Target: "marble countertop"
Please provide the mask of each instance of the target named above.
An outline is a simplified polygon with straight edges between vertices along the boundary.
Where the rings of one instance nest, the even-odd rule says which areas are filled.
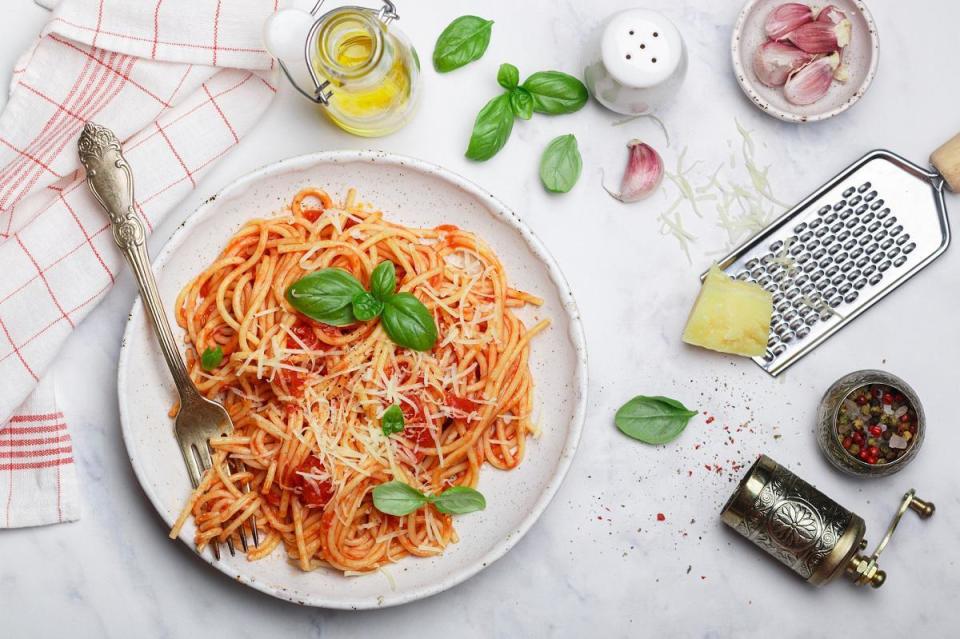
[[[510,60],[525,74],[550,67],[574,72],[590,29],[601,17],[630,4],[616,0],[456,1],[400,2],[401,25],[427,60],[441,27],[461,13],[476,12],[496,21],[491,46],[481,61],[445,77],[425,68],[425,99],[415,120],[398,134],[379,140],[358,139],[336,131],[286,86],[260,126],[209,175],[151,239],[154,253],[196,205],[242,174],[274,160],[325,149],[376,148],[420,157],[462,174],[499,196],[529,224],[561,263],[582,311],[590,359],[589,407],[582,444],[559,494],[534,528],[507,556],[464,584],[427,600],[388,610],[355,613],[301,608],[248,590],[201,563],[182,544],[172,542],[134,479],[121,438],[116,395],[116,369],[121,333],[136,291],[129,275],[75,331],[56,365],[59,398],[70,418],[83,500],[83,519],[73,524],[0,532],[0,635],[8,637],[196,637],[205,624],[216,622],[219,637],[389,637],[761,636],[815,637],[862,631],[877,636],[948,636],[960,618],[953,599],[960,586],[955,551],[960,510],[954,467],[960,445],[952,403],[958,388],[960,251],[949,251],[914,280],[776,380],[751,363],[683,346],[679,334],[697,288],[697,274],[722,252],[728,241],[707,201],[701,219],[684,207],[682,217],[695,237],[688,260],[673,237],[662,235],[657,218],[677,197],[672,185],[641,204],[620,205],[600,190],[602,168],[612,181],[625,164],[625,142],[637,136],[659,148],[672,171],[683,148],[697,184],[741,149],[735,118],[753,134],[776,196],[789,203],[798,200],[869,149],[887,147],[923,164],[931,150],[957,131],[960,85],[942,80],[957,55],[960,4],[939,2],[937,14],[903,2],[870,2],[883,44],[879,75],[864,99],[841,117],[807,126],[786,125],[759,112],[742,95],[731,74],[728,40],[741,0],[645,0],[678,23],[690,51],[689,75],[677,99],[658,113],[670,132],[670,146],[650,119],[612,127],[617,117],[593,103],[574,115],[520,121],[504,151],[485,164],[472,163],[462,156],[475,112],[496,92],[496,67]],[[844,582],[813,589],[720,524],[718,513],[742,471],[760,453],[767,453],[867,520],[869,540],[876,542],[907,487],[939,506],[933,520],[905,519],[883,561],[889,581],[880,591],[860,590]],[[917,460],[896,476],[872,481],[850,479],[832,470],[818,451],[813,433],[816,402],[831,381],[853,370],[877,367],[905,378],[922,397],[929,421],[927,440]],[[634,394],[666,394],[707,412],[716,419],[696,418],[676,442],[656,449],[625,438],[612,426],[613,411]],[[575,132],[585,161],[582,179],[571,193],[558,197],[545,194],[536,177],[539,153],[552,136]],[[20,0],[0,25],[0,81],[46,19],[44,10]],[[960,210],[960,199],[950,196],[947,206]]]

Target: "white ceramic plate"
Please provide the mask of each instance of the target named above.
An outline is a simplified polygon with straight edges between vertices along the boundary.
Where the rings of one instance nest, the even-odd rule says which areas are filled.
[[[347,151],[307,155],[273,164],[241,178],[202,205],[173,236],[153,264],[169,318],[179,289],[214,259],[229,238],[248,219],[279,211],[297,190],[308,185],[320,186],[337,198],[355,186],[361,199],[382,209],[392,221],[427,227],[449,222],[484,236],[503,262],[512,284],[545,299],[542,309],[523,311],[525,321],[548,316],[554,324],[532,342],[531,364],[536,384],[535,414],[542,428],[542,436],[530,442],[522,466],[508,473],[486,467],[478,484],[488,503],[486,511],[457,517],[456,526],[461,539],[438,558],[408,558],[385,568],[391,578],[381,573],[348,578],[328,569],[305,573],[288,564],[281,550],[258,562],[249,562],[241,555],[214,561],[209,550],[199,556],[229,576],[266,593],[301,604],[331,608],[362,609],[402,604],[434,594],[461,583],[503,555],[525,534],[546,507],[566,473],[580,437],[586,401],[586,353],[579,316],[568,286],[552,257],[524,223],[497,199],[460,176],[422,161],[380,153]],[[175,397],[175,389],[138,299],[127,326],[118,370],[118,389],[123,436],[137,479],[167,525],[174,521],[191,489],[172,431],[173,424],[166,414]],[[184,529],[180,539],[192,549],[195,530],[191,521]]]
[[[732,33],[731,49],[734,71],[740,87],[755,105],[769,115],[788,122],[804,123],[828,119],[847,110],[860,99],[870,86],[876,74],[879,61],[879,40],[876,26],[870,13],[861,0],[832,0],[828,2],[802,1],[809,5],[821,8],[831,3],[844,12],[852,24],[851,42],[844,50],[842,58],[850,76],[846,82],[834,82],[825,96],[813,104],[802,106],[791,104],[784,96],[782,87],[768,87],[759,81],[753,69],[753,62],[756,51],[766,40],[764,24],[771,11],[788,0],[748,0],[740,13]]]

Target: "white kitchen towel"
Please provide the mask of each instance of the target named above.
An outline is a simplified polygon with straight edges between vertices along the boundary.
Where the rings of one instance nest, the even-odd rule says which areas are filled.
[[[76,151],[77,138],[86,120],[110,127],[121,139],[135,178],[135,208],[149,231],[194,187],[212,164],[229,152],[258,120],[275,94],[273,62],[260,43],[263,21],[277,9],[278,0],[60,0],[40,36],[14,68],[9,99],[0,117],[0,529],[75,520],[80,512],[67,419],[58,410],[51,376],[45,373],[71,331],[109,290],[125,264],[113,243],[106,216],[87,189]]]

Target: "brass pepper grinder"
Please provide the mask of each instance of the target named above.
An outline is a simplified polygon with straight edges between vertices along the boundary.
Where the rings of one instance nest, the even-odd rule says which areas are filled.
[[[721,518],[729,526],[790,568],[810,583],[817,586],[824,584],[843,574],[860,586],[868,584],[877,589],[885,582],[886,573],[878,568],[878,558],[888,544],[902,517],[909,508],[925,520],[934,514],[935,505],[917,498],[912,488],[906,493],[882,540],[870,557],[860,553],[867,548],[864,519],[846,509],[767,456],[761,455],[744,477],[722,510]]]

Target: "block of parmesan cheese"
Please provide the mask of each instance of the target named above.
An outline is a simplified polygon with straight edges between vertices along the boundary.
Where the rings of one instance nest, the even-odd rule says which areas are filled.
[[[752,357],[763,355],[766,350],[773,309],[772,294],[755,283],[732,279],[714,265],[707,274],[686,325],[682,338],[684,342],[720,352]]]

